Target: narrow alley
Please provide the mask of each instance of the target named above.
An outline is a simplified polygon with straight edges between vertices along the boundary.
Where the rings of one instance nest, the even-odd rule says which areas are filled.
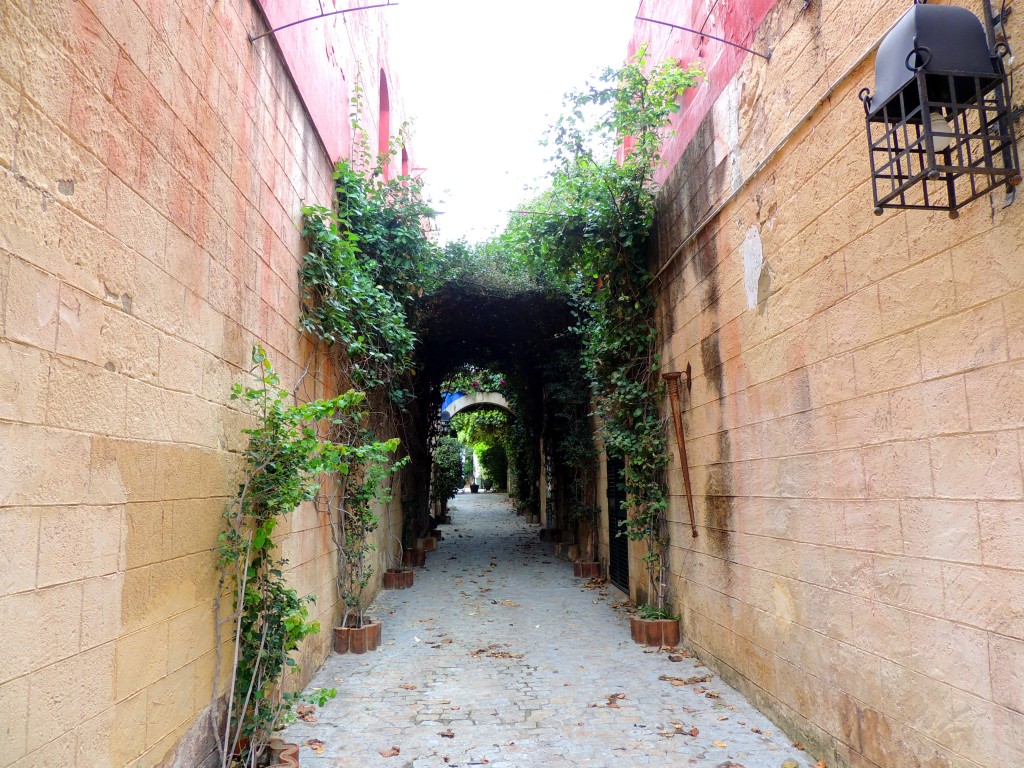
[[[312,681],[311,687],[337,688],[338,696],[313,715],[315,722],[299,720],[282,734],[286,740],[300,744],[302,766],[446,768],[486,765],[492,768],[690,766],[701,768],[778,768],[788,760],[803,768],[815,763],[741,696],[689,656],[674,664],[666,651],[653,652],[631,642],[625,615],[615,604],[625,597],[612,588],[592,588],[573,578],[570,564],[554,558],[525,519],[514,514],[504,494],[459,494],[451,504],[452,524],[442,528],[445,536],[410,590],[382,592],[372,612],[384,621],[381,649],[364,655],[331,655]]]

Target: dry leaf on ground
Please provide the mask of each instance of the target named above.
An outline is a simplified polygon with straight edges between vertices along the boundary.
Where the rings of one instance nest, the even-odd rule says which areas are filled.
[[[450,728],[446,730],[438,733],[438,735],[444,738],[454,738],[455,734]]]
[[[382,757],[392,757],[400,755],[400,748],[397,746],[393,746],[387,750],[380,750],[379,753]]]
[[[324,744],[322,740],[314,738],[310,738],[305,741],[302,745],[311,749],[315,752],[319,754],[323,752]]]
[[[402,684],[401,683],[400,688],[411,691],[417,689],[417,686],[414,684]]]

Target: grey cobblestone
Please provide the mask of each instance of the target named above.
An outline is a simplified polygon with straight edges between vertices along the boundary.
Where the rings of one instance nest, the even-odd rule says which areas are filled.
[[[664,653],[647,651],[631,642],[626,617],[609,605],[621,594],[588,589],[571,575],[571,566],[554,558],[523,519],[513,515],[503,495],[460,495],[451,503],[453,523],[425,568],[418,570],[413,589],[381,593],[374,610],[384,623],[381,650],[361,656],[332,656],[316,674],[310,686],[336,688],[339,696],[317,713],[318,722],[297,721],[283,732],[284,739],[300,743],[303,768],[476,768],[644,768],[648,766],[778,768],[789,758],[803,768],[813,768],[814,762],[732,688],[717,678],[699,685],[673,686],[658,676],[687,677],[708,672],[693,659],[671,664]],[[305,745],[310,738],[324,741],[321,753]],[[397,757],[381,756],[392,747],[400,748]],[[701,689],[720,694],[709,699]]]

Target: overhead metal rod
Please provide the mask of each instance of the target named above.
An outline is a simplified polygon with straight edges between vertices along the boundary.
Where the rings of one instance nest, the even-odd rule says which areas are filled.
[[[771,52],[765,53],[760,52],[723,38],[704,32],[700,30],[642,16],[635,16],[636,20],[644,21],[699,35],[722,43],[731,46],[760,57],[766,60],[770,60]]]
[[[353,12],[385,7],[395,6],[399,3],[388,2],[332,11],[292,22],[269,30],[258,35],[249,34],[249,41],[253,42],[267,36],[278,32],[304,23],[329,17]]]

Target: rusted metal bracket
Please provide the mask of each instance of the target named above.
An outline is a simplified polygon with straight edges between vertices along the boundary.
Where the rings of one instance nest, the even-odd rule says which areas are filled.
[[[680,372],[667,372],[662,374],[662,378],[666,383],[669,396],[683,478],[693,538],[698,536],[695,520],[692,489],[688,464],[680,405],[680,379],[682,375]],[[687,372],[687,384],[689,385],[689,372]]]
[[[643,21],[672,28],[694,34],[711,39],[729,46],[734,47],[767,60],[771,60],[771,51],[764,53],[731,41],[700,30],[638,15],[634,18],[639,21]]]
[[[359,11],[388,7],[398,5],[398,2],[387,2],[344,9],[327,12],[322,12],[317,15],[297,20],[269,30],[260,34],[249,33],[249,39],[251,43],[270,35],[289,28],[312,21]]]

